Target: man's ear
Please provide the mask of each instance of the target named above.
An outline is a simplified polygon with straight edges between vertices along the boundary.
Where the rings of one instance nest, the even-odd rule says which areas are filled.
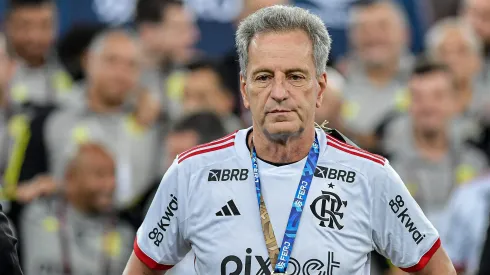
[[[243,102],[244,105],[247,110],[248,108],[249,110],[250,106],[248,95],[246,89],[246,84],[247,86],[246,80],[240,72],[240,90]]]
[[[327,76],[326,72],[323,72],[317,79],[319,88],[319,92],[318,92],[316,100],[316,107],[319,108],[321,107],[323,100],[324,93],[326,92],[327,86]]]

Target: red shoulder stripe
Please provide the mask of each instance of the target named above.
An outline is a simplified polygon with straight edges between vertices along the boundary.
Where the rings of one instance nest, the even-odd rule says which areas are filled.
[[[343,143],[336,141],[338,142],[331,140],[327,140],[327,145],[350,154],[353,155],[358,156],[362,158],[367,159],[380,164],[383,165],[385,164],[385,161],[378,156],[370,153],[367,153],[363,150],[361,150],[355,147],[351,146],[353,148],[350,148]]]
[[[405,268],[399,268],[406,272],[410,273],[414,273],[419,271],[423,269],[427,264],[432,257],[439,248],[441,246],[441,242],[439,238],[433,245],[421,258],[417,264],[411,267]]]
[[[227,143],[225,142],[222,144],[218,146],[212,147],[205,147],[201,148],[191,151],[186,155],[183,157],[179,157],[178,162],[179,163],[180,163],[186,159],[196,155],[198,155],[210,152],[219,150],[230,147],[234,145],[234,141]]]
[[[238,131],[236,131],[232,133],[214,141],[196,146],[189,149],[179,154],[179,158],[184,156],[192,151],[205,147],[214,145],[233,139]]]
[[[144,253],[139,247],[137,241],[136,237],[133,246],[135,255],[137,256],[139,260],[143,262],[146,266],[153,270],[167,270],[173,267],[172,265],[163,265],[158,263]]]
[[[375,154],[372,153],[362,149],[348,144],[344,142],[342,142],[330,136],[328,136],[328,140],[327,143],[330,142],[342,147],[348,149],[359,152],[370,157],[378,160],[384,163],[385,162],[385,158],[379,155]]]

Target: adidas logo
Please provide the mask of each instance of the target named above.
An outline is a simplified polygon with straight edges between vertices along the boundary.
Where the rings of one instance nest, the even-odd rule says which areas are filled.
[[[216,216],[236,216],[240,215],[240,213],[233,200],[229,200],[226,205],[221,208],[221,211],[216,212]]]

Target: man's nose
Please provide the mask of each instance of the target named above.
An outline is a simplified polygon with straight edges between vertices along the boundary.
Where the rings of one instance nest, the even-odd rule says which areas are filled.
[[[285,82],[284,78],[280,76],[276,76],[272,84],[271,93],[271,98],[278,102],[279,102],[283,101],[287,99],[288,95],[287,89],[285,87]]]

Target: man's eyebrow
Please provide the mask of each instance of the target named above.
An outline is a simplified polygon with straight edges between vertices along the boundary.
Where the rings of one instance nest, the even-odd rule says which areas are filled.
[[[303,74],[308,75],[308,71],[302,68],[294,68],[286,70],[286,72],[284,73],[288,74],[296,72],[299,72]]]

